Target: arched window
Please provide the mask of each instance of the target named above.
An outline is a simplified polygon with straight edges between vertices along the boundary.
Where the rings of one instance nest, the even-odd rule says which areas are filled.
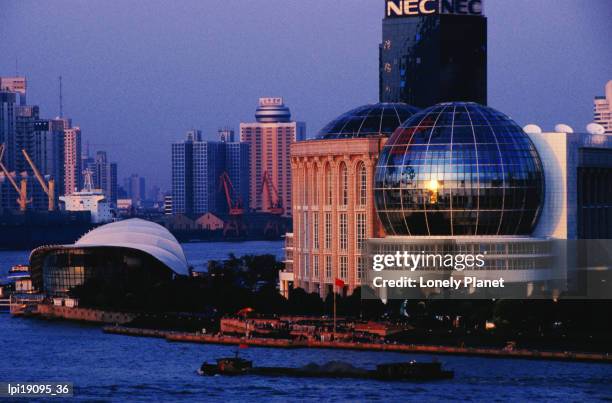
[[[343,161],[340,166],[340,196],[341,194],[340,201],[340,205],[344,206],[348,205],[349,192],[348,189],[349,184],[348,183],[348,170],[346,165]]]
[[[318,176],[318,170],[316,165],[313,165],[312,170],[312,197],[313,195],[312,205],[316,205],[315,206],[319,205],[319,201]]]
[[[361,206],[365,206],[367,203],[367,169],[364,163],[362,162],[358,164],[357,173],[357,185],[358,205]]]
[[[330,207],[333,203],[333,177],[330,165],[328,163],[325,168],[325,204]]]
[[[308,198],[309,194],[309,183],[310,181],[309,172],[305,164],[302,168],[303,182],[302,180],[303,186],[303,195],[302,205],[304,206],[308,206],[309,202]]]

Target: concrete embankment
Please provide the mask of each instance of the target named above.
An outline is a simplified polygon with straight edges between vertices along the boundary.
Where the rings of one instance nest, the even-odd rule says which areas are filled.
[[[73,307],[58,306],[46,304],[40,304],[37,306],[36,315],[41,317],[51,319],[62,319],[80,321],[84,321],[96,323],[110,323],[123,324],[131,322],[138,315],[128,313],[104,311],[92,309]]]
[[[297,341],[282,339],[245,338],[229,336],[213,335],[131,328],[119,326],[106,326],[103,330],[107,333],[136,336],[164,338],[169,341],[176,342],[187,342],[209,344],[218,344],[233,345],[244,344],[256,347],[293,348],[318,348],[341,349],[411,353],[450,355],[480,356],[498,358],[530,359],[583,362],[612,363],[612,355],[606,354],[567,352],[552,352],[516,349],[508,350],[482,348],[394,344],[345,342]]]

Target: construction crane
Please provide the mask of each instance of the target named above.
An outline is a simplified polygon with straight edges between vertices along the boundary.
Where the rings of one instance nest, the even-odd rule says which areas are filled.
[[[247,228],[243,221],[244,209],[242,200],[239,194],[235,202],[232,197],[235,193],[233,185],[227,172],[224,172],[220,177],[220,186],[222,187],[225,194],[229,214],[229,218],[224,225],[223,235],[225,236],[229,233],[233,233],[237,237],[239,237],[246,234]]]
[[[277,189],[274,185],[267,171],[263,172],[261,191],[262,203],[265,195],[267,199],[267,203],[263,203],[263,210],[270,214],[263,231],[264,235],[271,238],[276,238],[286,231],[286,224],[283,217],[284,211]]]
[[[25,212],[27,208],[27,204],[31,203],[33,199],[27,199],[27,178],[22,178],[19,186],[15,181],[10,173],[2,163],[2,159],[4,152],[5,147],[4,144],[0,144],[0,168],[11,184],[17,193],[18,195],[17,201],[20,211]]]
[[[277,215],[282,215],[284,212],[281,201],[276,188],[272,182],[270,178],[267,169],[263,174],[262,181],[261,194],[267,196],[267,206],[264,206],[264,210],[267,207],[267,211],[272,214]]]
[[[43,190],[48,197],[48,211],[55,211],[55,186],[54,179],[50,178],[48,182],[46,182],[34,163],[29,156],[25,149],[22,149],[22,152],[26,160],[30,166],[36,178],[40,184]]]

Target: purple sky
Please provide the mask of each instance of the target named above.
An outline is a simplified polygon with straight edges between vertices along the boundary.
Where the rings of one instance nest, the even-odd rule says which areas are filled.
[[[215,138],[217,128],[224,126],[238,127],[240,121],[252,121],[259,96],[284,96],[296,119],[306,122],[310,137],[327,122],[347,109],[378,100],[378,46],[381,36],[382,0],[272,0],[258,1],[236,0],[53,0],[2,0],[0,4],[0,75],[13,75],[16,69],[29,80],[29,102],[39,104],[44,118],[58,115],[58,75],[64,76],[64,110],[83,131],[84,140],[90,142],[92,151],[105,148],[119,164],[120,178],[135,172],[145,176],[149,182],[167,188],[170,183],[170,143],[182,139],[185,131],[193,127],[203,129],[206,138]],[[604,83],[612,77],[612,2],[608,0],[487,0],[484,7],[489,20],[489,104],[513,117],[520,125],[534,121],[548,130],[561,121],[581,130],[592,118],[592,96],[603,94]]]

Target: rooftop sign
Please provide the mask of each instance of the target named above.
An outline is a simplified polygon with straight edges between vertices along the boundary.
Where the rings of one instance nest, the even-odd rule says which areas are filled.
[[[5,91],[14,92],[22,94],[26,93],[26,77],[0,77],[0,91]]]
[[[260,98],[259,101],[259,106],[263,107],[264,106],[283,106],[283,98],[281,97],[267,97],[265,98]]]
[[[441,14],[470,15],[482,16],[484,11],[483,0],[385,0],[386,5],[385,14],[386,18],[399,18],[421,16]]]

